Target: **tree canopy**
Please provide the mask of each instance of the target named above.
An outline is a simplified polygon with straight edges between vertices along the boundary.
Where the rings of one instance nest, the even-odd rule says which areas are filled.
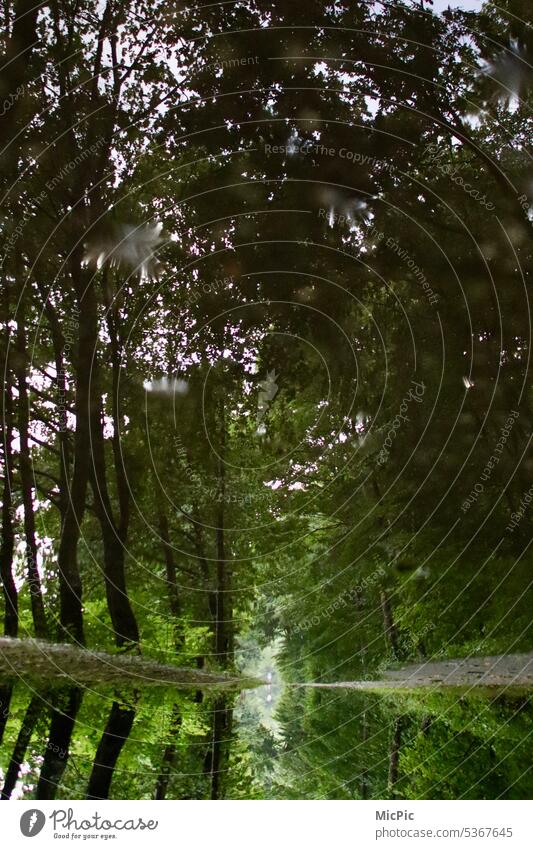
[[[474,12],[430,2],[251,0],[209,5],[76,0],[5,0],[0,65],[1,358],[2,362],[0,602],[4,634],[52,663],[57,642],[73,657],[67,680],[30,683],[0,646],[0,771],[2,798],[531,798],[532,701],[528,688],[432,693],[361,693],[294,686],[371,679],[397,663],[524,653],[532,651],[531,539],[533,526],[531,349],[533,56],[532,14],[526,0],[487,1]],[[82,670],[84,656],[105,652],[142,669],[137,687],[118,676],[89,686]],[[153,665],[184,667],[199,689],[154,688],[142,679]],[[256,691],[203,687],[207,676],[266,680]]]

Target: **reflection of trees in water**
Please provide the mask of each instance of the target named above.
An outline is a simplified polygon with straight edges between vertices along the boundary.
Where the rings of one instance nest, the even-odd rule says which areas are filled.
[[[108,799],[114,771],[121,751],[131,731],[135,717],[135,711],[133,707],[114,701],[111,708],[107,722],[97,749],[93,766],[89,780],[87,792],[87,799]]]
[[[232,696],[201,697],[199,693],[175,703],[175,692],[155,701],[144,700],[142,691],[131,692],[103,691],[100,696],[86,693],[83,701],[78,687],[31,695],[22,686],[15,689],[13,708],[21,721],[9,720],[15,740],[5,739],[0,750],[0,763],[6,766],[0,798],[87,798],[91,799],[130,798],[132,791],[148,798],[223,798],[227,788],[232,737]],[[197,726],[193,732],[182,727],[192,723]]]
[[[80,707],[83,695],[83,691],[75,686],[64,690],[52,691],[50,695],[51,711],[51,719],[48,740],[45,746],[44,757],[40,772],[36,793],[36,799],[56,799],[57,792],[68,762],[72,736],[75,728],[76,717]]]
[[[1,792],[1,798],[5,800],[10,799],[14,789],[32,735],[37,718],[41,710],[42,703],[40,696],[33,696],[30,701],[22,720],[17,738],[14,746],[13,751],[5,777]]]
[[[430,775],[413,769],[443,753],[450,777],[443,792],[461,794],[453,760],[463,758],[466,792],[487,775],[481,793],[528,792],[510,744],[517,728],[528,737],[528,696],[508,695],[509,703],[437,703],[420,718],[416,700],[400,705],[345,693],[283,693],[274,720],[240,735],[233,722],[233,695],[207,689],[210,677],[233,669],[240,631],[263,645],[279,641],[279,665],[288,682],[343,682],[375,677],[393,661],[531,651],[530,491],[532,414],[530,349],[531,217],[531,32],[508,0],[481,16],[439,15],[400,2],[325,4],[319,0],[194,5],[175,12],[175,4],[160,0],[148,28],[135,3],[106,1],[95,17],[92,0],[52,0],[29,11],[27,0],[5,0],[0,13],[6,34],[0,73],[0,124],[6,145],[0,164],[2,289],[0,304],[2,512],[0,558],[4,634],[52,638],[81,647],[118,651],[114,665],[90,652],[71,682],[56,671],[61,687],[0,685],[0,737],[5,755],[4,797],[14,797],[22,776],[34,796],[204,798],[251,794],[373,796],[430,793]],[[26,641],[12,670],[29,684],[33,642]],[[153,674],[191,691],[171,695],[134,679]],[[405,390],[414,379],[424,392],[407,404]],[[482,733],[473,704],[489,717]],[[511,729],[494,720],[501,707]],[[501,442],[509,414],[517,419]]]

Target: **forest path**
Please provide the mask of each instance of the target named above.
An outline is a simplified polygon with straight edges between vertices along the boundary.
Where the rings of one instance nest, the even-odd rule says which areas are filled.
[[[432,661],[405,665],[385,671],[380,680],[347,681],[328,683],[298,684],[294,686],[321,688],[340,688],[370,691],[395,689],[408,690],[422,688],[439,688],[504,687],[533,688],[533,653],[466,658],[454,660]]]
[[[122,685],[135,685],[141,688],[158,686],[167,687],[203,689],[207,688],[222,689],[240,689],[258,686],[265,682],[217,672],[208,672],[192,668],[182,668],[137,655],[127,654],[114,654],[86,649],[71,644],[57,644],[31,639],[2,638],[0,640],[0,680],[20,679],[24,684],[29,682],[71,686]]]

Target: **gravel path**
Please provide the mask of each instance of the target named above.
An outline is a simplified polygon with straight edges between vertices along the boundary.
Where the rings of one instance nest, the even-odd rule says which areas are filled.
[[[210,688],[238,688],[253,687],[264,682],[213,672],[209,672],[163,664],[138,655],[114,654],[93,651],[68,644],[55,644],[29,639],[0,638],[0,679],[19,679],[24,682],[86,686],[102,684],[118,685],[133,684],[142,688],[157,686],[201,689]]]
[[[455,660],[429,661],[421,663],[405,665],[386,671],[380,680],[348,681],[329,683],[320,683],[302,684],[297,686],[325,688],[341,688],[361,690],[379,690],[460,687],[513,687],[528,688],[533,687],[533,653],[501,655],[488,657],[472,657]]]

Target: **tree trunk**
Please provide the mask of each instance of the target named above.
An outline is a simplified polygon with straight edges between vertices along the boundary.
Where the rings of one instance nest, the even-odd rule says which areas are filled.
[[[232,708],[228,708],[226,697],[222,696],[215,700],[213,710],[212,740],[206,756],[204,770],[210,775],[211,785],[210,796],[211,800],[217,800],[223,798],[223,790],[221,784],[221,778],[224,771],[228,745],[230,741],[232,724]]]
[[[25,712],[13,751],[6,775],[5,781],[0,795],[0,799],[5,800],[9,800],[15,787],[24,758],[34,729],[38,718],[42,710],[42,700],[40,696],[33,696]]]
[[[0,746],[2,743],[5,729],[10,713],[10,707],[13,690],[12,684],[5,686],[0,686]]]
[[[10,637],[16,637],[18,632],[18,595],[12,571],[15,538],[13,526],[12,477],[12,428],[13,406],[11,390],[11,372],[8,359],[9,337],[9,332],[6,326],[5,338],[6,354],[6,364],[4,368],[5,387],[3,394],[2,436],[3,444],[4,474],[2,501],[2,537],[0,549],[0,576],[5,605],[4,616],[4,635]],[[6,289],[6,306],[9,307],[8,297]]]
[[[14,141],[16,134],[20,110],[23,100],[24,86],[28,79],[31,54],[38,42],[37,29],[37,18],[40,8],[46,4],[32,0],[17,0],[14,6],[14,17],[11,36],[7,41],[5,53],[0,59],[0,97],[3,102],[11,103],[11,107],[2,111],[0,123],[4,148],[0,172],[9,184],[15,181],[17,173],[17,147]]]
[[[396,626],[394,622],[390,600],[390,598],[386,590],[382,590],[380,594],[380,598],[383,617],[385,634],[386,640],[396,661],[401,659]]]
[[[101,527],[104,552],[104,580],[108,608],[114,632],[116,645],[120,647],[138,645],[139,641],[139,632],[135,616],[128,597],[125,575],[125,549],[109,516],[101,501],[96,508]],[[93,481],[93,488],[96,500],[97,484]]]
[[[59,400],[64,399],[65,410],[60,410],[58,426],[58,437],[60,453],[59,468],[59,509],[62,523],[66,514],[68,506],[68,484],[70,477],[70,452],[69,435],[67,427],[66,401],[68,388],[64,360],[65,337],[61,330],[60,323],[55,309],[51,303],[44,288],[39,286],[42,297],[44,310],[50,329],[54,353],[54,361],[56,372],[56,384]]]
[[[52,714],[49,737],[47,743],[35,798],[41,800],[52,799],[56,797],[57,791],[68,761],[70,743],[75,724],[76,717],[81,704],[83,692],[80,688],[75,687],[65,691],[59,691],[56,696],[56,705],[52,710]]]
[[[37,563],[37,548],[35,534],[35,522],[32,492],[32,470],[29,446],[29,404],[27,386],[25,322],[25,311],[21,299],[17,321],[18,325],[17,334],[16,363],[18,394],[18,418],[20,449],[20,474],[24,512],[24,524],[26,545],[27,578],[30,595],[32,615],[35,633],[38,638],[47,639],[48,631],[40,578]]]
[[[62,523],[61,536],[58,553],[58,563],[60,590],[60,636],[84,644],[82,605],[82,583],[77,561],[77,549],[85,507],[87,488],[89,478],[91,441],[90,434],[90,394],[92,359],[97,345],[97,315],[94,283],[82,272],[79,255],[73,255],[71,263],[71,272],[77,294],[79,307],[78,318],[78,342],[76,372],[76,394],[75,403],[76,429],[74,439],[74,466],[68,494],[68,505]]]
[[[91,435],[93,451],[93,466],[91,478],[96,510],[101,527],[104,552],[104,577],[108,607],[115,635],[115,640],[118,646],[139,645],[139,633],[136,620],[127,591],[125,571],[125,547],[129,522],[129,490],[126,481],[120,477],[116,480],[119,488],[119,504],[120,518],[118,527],[115,522],[107,485],[105,459],[105,444],[103,432],[103,414],[96,355],[93,364],[92,408],[91,419]],[[119,424],[115,420],[114,424],[115,432]]]
[[[135,717],[135,709],[131,706],[114,701],[106,725],[97,749],[89,781],[86,799],[108,799],[112,778],[117,761],[124,745],[128,738],[132,728]]]

